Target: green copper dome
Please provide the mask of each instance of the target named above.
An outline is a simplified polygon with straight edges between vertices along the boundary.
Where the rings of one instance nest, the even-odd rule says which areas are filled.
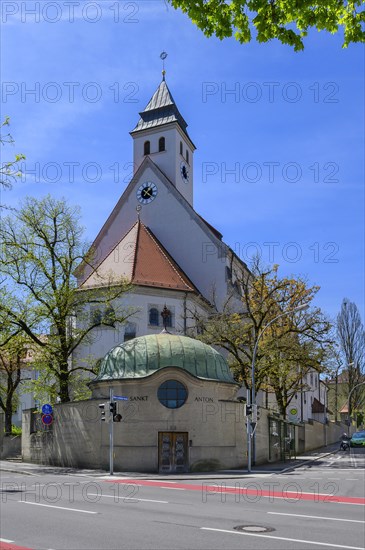
[[[126,342],[113,348],[104,358],[101,364],[100,372],[94,382],[117,379],[146,378],[159,370],[169,367],[180,368],[198,378],[203,379],[235,383],[227,363],[221,354],[208,345],[189,337],[164,333],[159,334],[143,336]]]

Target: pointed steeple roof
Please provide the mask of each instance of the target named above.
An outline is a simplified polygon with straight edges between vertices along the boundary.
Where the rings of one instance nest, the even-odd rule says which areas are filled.
[[[100,264],[81,286],[81,288],[100,286],[124,277],[131,283],[135,285],[170,289],[199,293],[199,291],[154,235],[139,219],[118,244]]]
[[[187,124],[180,112],[167,85],[167,84],[164,78],[144,110],[139,113],[141,118],[131,133],[131,135],[137,132],[175,122],[177,122],[190,141],[191,141],[187,131]]]

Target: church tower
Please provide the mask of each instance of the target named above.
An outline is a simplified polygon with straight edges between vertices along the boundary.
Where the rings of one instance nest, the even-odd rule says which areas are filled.
[[[134,141],[134,172],[136,172],[147,155],[157,165],[189,203],[193,207],[193,155],[196,148],[187,133],[187,124],[178,109],[165,80],[165,75],[163,71],[163,80],[146,107],[140,114],[140,119],[137,125],[131,133]]]

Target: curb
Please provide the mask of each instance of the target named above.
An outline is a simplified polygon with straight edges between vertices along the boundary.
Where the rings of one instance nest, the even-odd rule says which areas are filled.
[[[303,465],[312,463],[318,460],[326,457],[337,452],[337,448],[335,450],[325,453],[313,458],[314,459],[304,460],[302,461],[297,464],[294,464],[294,465],[284,469],[279,473],[281,473],[296,469],[297,468],[303,466]]]
[[[321,454],[310,459],[306,459],[280,470],[257,470],[249,473],[243,469],[241,473],[221,475],[218,473],[211,473],[192,476],[188,474],[183,477],[174,477],[173,479],[177,481],[190,480],[198,480],[202,481],[206,480],[229,479],[235,479],[239,477],[246,477],[250,478],[258,474],[279,475],[283,473],[291,471],[304,465],[309,464],[335,453],[339,450],[334,448],[334,450]],[[135,479],[141,473],[135,472],[129,473],[126,472],[122,473],[114,472],[114,476],[110,476],[107,472],[96,472],[94,473],[89,472],[83,474],[92,477],[109,477],[112,479],[115,477]],[[14,467],[3,467],[3,464],[0,468],[0,472],[6,472],[23,475],[39,477],[47,472],[34,473],[27,470],[17,469]],[[152,479],[159,480],[172,479],[172,476],[160,476],[158,475]],[[84,471],[76,469],[74,472],[65,472],[71,475],[79,475]],[[152,477],[147,474],[145,475],[139,479],[150,478]],[[43,465],[39,465],[40,469]]]

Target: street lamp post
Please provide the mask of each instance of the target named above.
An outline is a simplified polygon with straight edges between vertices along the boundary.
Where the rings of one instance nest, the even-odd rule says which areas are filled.
[[[258,346],[260,340],[267,328],[280,318],[295,312],[305,310],[310,306],[306,305],[301,305],[291,310],[289,310],[280,314],[273,319],[265,326],[257,337],[253,351],[251,366],[251,393],[248,387],[247,390],[247,397],[246,402],[248,405],[252,405],[252,409],[255,408],[256,403],[255,380],[255,364]],[[247,450],[248,464],[247,468],[249,474],[252,470],[252,455],[254,432],[252,428],[252,423],[247,416]]]

